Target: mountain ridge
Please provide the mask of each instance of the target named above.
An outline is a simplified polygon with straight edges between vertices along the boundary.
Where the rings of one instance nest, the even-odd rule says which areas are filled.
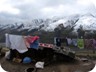
[[[77,20],[78,20],[75,25],[77,25],[73,28],[76,29],[78,29],[81,24],[85,30],[96,30],[96,17],[91,14],[86,14],[84,15],[74,15],[66,17],[56,17],[58,18],[54,17],[56,18],[44,19],[35,19],[31,21],[28,22],[28,21],[24,23],[23,22],[19,23],[11,24],[3,24],[5,25],[1,24],[0,25],[0,29],[8,29],[6,28],[16,29],[20,31],[22,30],[26,30],[31,31],[33,29],[43,30],[48,31],[55,31],[53,30],[61,24],[65,25],[63,26],[65,27],[69,25],[71,25]]]

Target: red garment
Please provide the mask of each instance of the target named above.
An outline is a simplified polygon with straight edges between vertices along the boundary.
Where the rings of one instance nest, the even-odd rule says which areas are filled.
[[[39,37],[37,36],[28,36],[27,35],[26,40],[28,43],[33,43],[34,41],[39,39]]]

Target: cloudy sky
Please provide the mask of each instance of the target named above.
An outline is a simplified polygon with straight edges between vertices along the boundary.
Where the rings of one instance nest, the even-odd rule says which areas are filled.
[[[11,20],[15,21],[18,20],[16,21],[21,21],[27,19],[32,20],[30,19],[41,18],[48,18],[56,16],[66,16],[74,14],[89,13],[96,13],[96,9],[95,8],[96,4],[96,0],[0,0],[0,20],[1,24],[3,22],[10,22]]]

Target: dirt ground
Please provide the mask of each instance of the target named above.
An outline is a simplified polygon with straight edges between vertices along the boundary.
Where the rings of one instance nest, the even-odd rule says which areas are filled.
[[[86,62],[78,61],[79,62],[71,63],[73,62],[69,63],[67,62],[59,63],[61,62],[56,63],[52,63],[47,66],[44,67],[44,69],[38,69],[35,71],[33,72],[87,72],[92,69],[93,69],[95,64],[91,61],[90,62]],[[12,62],[7,60],[3,57],[4,58],[0,58],[0,62],[3,69],[9,72],[26,72],[24,71],[28,68],[35,68],[34,65],[35,64],[30,63],[32,64],[25,64]]]

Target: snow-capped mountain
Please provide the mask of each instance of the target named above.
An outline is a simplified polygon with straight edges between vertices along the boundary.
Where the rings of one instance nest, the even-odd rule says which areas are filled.
[[[75,27],[77,30],[79,26],[82,25],[83,27],[83,29],[88,30],[96,30],[96,17],[91,14],[88,14],[80,16],[78,22],[77,22]]]
[[[4,24],[6,25],[0,24],[0,29],[9,29],[7,28],[12,29],[16,29],[20,31],[24,30],[31,31],[33,29],[43,30],[48,31],[55,31],[53,30],[61,24],[63,24],[64,28],[65,27],[69,25],[71,26],[71,25],[75,24],[75,27],[73,28],[78,29],[81,24],[83,27],[83,29],[88,30],[96,30],[96,17],[91,14],[86,14],[84,15],[74,15],[66,17],[55,17],[48,19],[35,19],[31,21],[26,21],[25,23],[21,23],[9,24]]]

